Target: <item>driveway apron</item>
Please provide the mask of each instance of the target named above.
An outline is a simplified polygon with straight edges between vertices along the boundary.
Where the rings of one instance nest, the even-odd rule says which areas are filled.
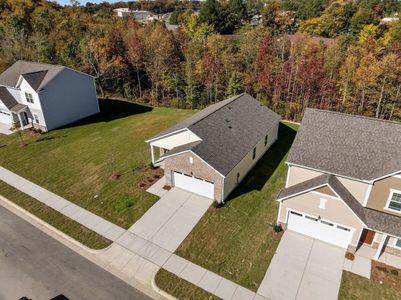
[[[345,256],[345,250],[313,239],[291,231],[286,231],[283,236],[266,274],[259,288],[257,293],[271,300],[316,299],[337,299],[340,286]]]

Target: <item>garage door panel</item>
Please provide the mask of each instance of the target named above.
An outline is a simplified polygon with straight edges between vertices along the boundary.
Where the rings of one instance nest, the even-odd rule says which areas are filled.
[[[302,214],[290,211],[289,214],[287,228],[300,233],[323,241],[343,248],[347,248],[351,240],[353,232],[351,229],[337,224],[333,222],[325,220],[321,220],[313,217],[306,214]]]
[[[193,177],[189,175],[180,173],[178,172],[173,172],[173,184],[177,187],[200,195],[209,198],[214,199],[214,184],[208,181]]]

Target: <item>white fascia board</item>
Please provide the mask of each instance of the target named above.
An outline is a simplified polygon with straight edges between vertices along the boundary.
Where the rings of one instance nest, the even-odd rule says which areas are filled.
[[[170,133],[167,133],[161,136],[160,136],[146,140],[145,141],[146,143],[150,143],[157,140],[162,139],[169,136],[174,135],[176,134],[187,130],[190,131],[188,128],[184,128],[177,130]]]

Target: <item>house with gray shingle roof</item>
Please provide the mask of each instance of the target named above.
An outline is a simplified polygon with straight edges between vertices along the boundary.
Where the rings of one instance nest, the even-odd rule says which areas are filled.
[[[99,112],[95,83],[93,77],[75,70],[62,66],[23,61],[17,61],[0,75],[0,125],[6,126],[10,128],[21,128],[34,127],[46,131],[63,126]]]
[[[287,162],[288,168],[286,184],[278,196],[279,205],[278,222],[285,228],[358,253],[359,248],[370,254],[372,259],[382,259],[389,256],[400,256],[399,260],[401,264],[401,123],[314,109],[307,109],[289,154]]]
[[[166,185],[173,186],[190,191],[215,200],[222,203],[277,139],[280,116],[275,113],[249,95],[245,93],[214,104],[206,108],[177,124],[145,141],[151,145],[152,161],[153,165],[164,168]],[[155,148],[159,148],[159,152],[155,154]]]

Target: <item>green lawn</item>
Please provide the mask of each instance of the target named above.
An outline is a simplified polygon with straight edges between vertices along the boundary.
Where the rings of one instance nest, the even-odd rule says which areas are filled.
[[[20,148],[21,141],[17,133],[10,136],[0,135],[0,165],[5,167],[92,212],[126,229],[138,219],[156,202],[158,198],[139,189],[138,184],[143,177],[142,169],[150,162],[150,149],[144,140],[193,113],[191,111],[163,108],[151,108],[126,102],[113,100],[101,100],[100,105],[102,113],[66,128],[55,130],[40,137],[33,137],[24,133],[23,139],[29,146]],[[109,178],[114,173],[122,174],[121,178],[115,182]]]
[[[94,232],[47,206],[26,194],[19,191],[0,180],[0,194],[8,199],[46,222],[61,231],[90,248],[95,249],[101,249],[106,247],[111,244],[111,242]]]
[[[201,266],[252,290],[256,291],[262,280],[273,255],[279,242],[273,238],[270,225],[277,221],[278,204],[275,200],[280,190],[284,186],[287,170],[285,163],[286,157],[296,133],[297,125],[291,124],[280,124],[279,139],[268,151],[244,180],[232,196],[226,207],[212,212],[207,212],[179,248],[177,254]]]
[[[214,300],[221,299],[188,282],[165,270],[161,269],[157,274],[155,280],[157,286],[161,288],[162,285],[162,290],[166,292],[171,295],[180,299],[203,299]]]
[[[349,272],[345,271],[343,273],[341,286],[339,294],[339,300],[377,300],[381,299],[392,300],[401,299],[401,293],[391,288],[385,286],[378,283],[373,282],[367,279]]]

